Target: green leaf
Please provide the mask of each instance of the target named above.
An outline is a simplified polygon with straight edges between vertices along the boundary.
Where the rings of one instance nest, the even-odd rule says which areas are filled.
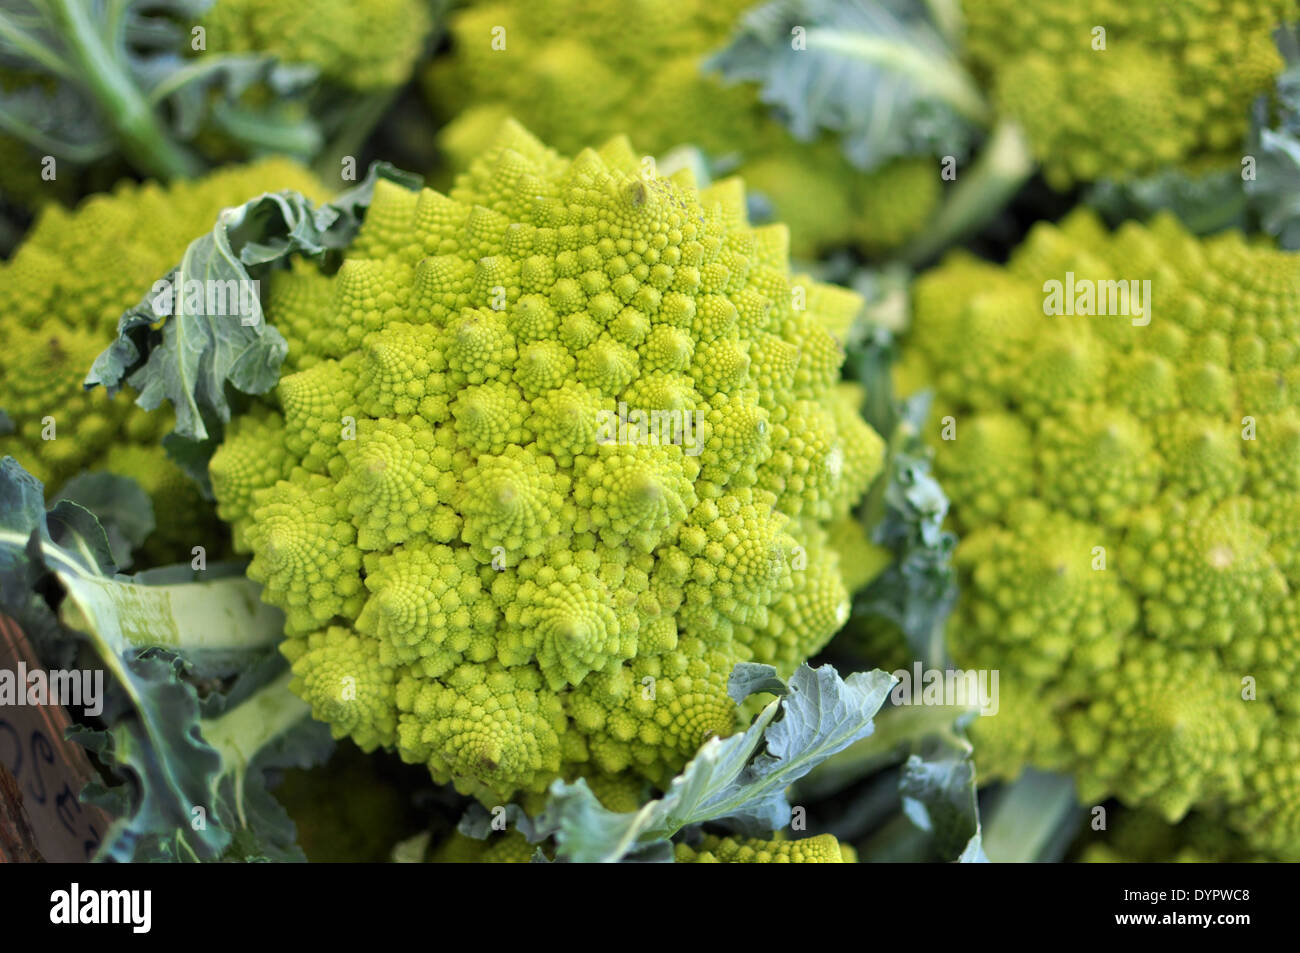
[[[180,24],[195,22],[212,0],[123,0],[117,3],[87,3],[82,0],[15,0],[0,10],[0,62],[23,80],[0,91],[0,127],[36,147],[74,163],[91,162],[119,149],[140,171],[164,178],[188,177],[202,172],[203,164],[168,126],[167,116],[151,102],[141,81],[168,73],[168,63],[180,62],[174,51],[181,48]]]
[[[969,758],[926,761],[913,754],[907,761],[899,786],[903,799],[904,812],[915,825],[932,836],[934,849],[945,858],[954,858],[960,862],[988,862],[983,851],[974,766]]]
[[[786,684],[774,684],[760,690],[779,690],[780,697],[767,705],[743,734],[708,740],[670,785],[662,798],[651,801],[635,812],[617,814],[602,807],[582,778],[572,783],[558,780],[551,785],[549,803],[538,821],[538,832],[555,836],[558,859],[579,862],[612,862],[628,859],[667,860],[670,838],[687,826],[716,820],[749,835],[766,834],[788,825],[791,811],[784,790],[827,758],[871,732],[873,719],[895,680],[881,671],[855,674],[843,681],[830,665],[815,669],[802,665]],[[753,671],[741,674],[742,681],[754,684]]]
[[[882,710],[876,718],[874,732],[821,764],[795,787],[794,795],[804,803],[829,797],[891,765],[904,762],[908,756],[936,743],[949,751],[969,753],[970,745],[961,734],[972,717],[978,716],[978,709],[974,707],[935,705],[892,705]]]
[[[305,163],[318,154],[325,144],[325,135],[314,117],[300,114],[293,106],[292,101],[283,104],[284,108],[279,109],[261,105],[253,109],[243,104],[218,101],[211,108],[211,123],[229,138],[241,143],[255,153],[269,153],[289,155]]]
[[[1126,221],[1150,219],[1156,212],[1167,211],[1175,215],[1191,232],[1205,236],[1225,229],[1246,227],[1247,198],[1239,168],[1231,167],[1195,175],[1176,169],[1169,169],[1153,175],[1125,182],[1103,181],[1096,184],[1085,195],[1084,202],[1099,212],[1113,228]]]
[[[117,340],[96,359],[85,386],[103,385],[113,394],[126,383],[140,392],[136,402],[149,411],[169,400],[176,412],[178,437],[202,442],[210,438],[209,421],[229,422],[231,411],[226,386],[247,394],[264,394],[276,385],[287,347],[284,337],[265,322],[260,302],[254,296],[249,313],[238,316],[196,313],[184,306],[188,281],[233,283],[221,287],[246,288],[297,253],[319,259],[331,251],[346,248],[355,235],[379,177],[416,189],[421,181],[385,163],[375,163],[362,183],[336,200],[319,206],[292,190],[264,194],[238,207],[224,210],[211,232],[193,241],[175,269],[119,320]],[[154,326],[165,315],[161,328]]]
[[[26,631],[39,633],[48,626],[49,611],[43,600],[35,594],[36,586],[45,573],[38,554],[34,557],[32,546],[39,545],[39,532],[44,526],[43,488],[39,481],[24,471],[12,457],[6,456],[0,462],[0,604]]]
[[[957,538],[941,528],[948,503],[938,482],[931,476],[929,458],[900,450],[891,456],[885,492],[885,519],[876,526],[873,535],[876,541],[894,551],[897,559],[856,598],[857,611],[883,616],[898,625],[905,637],[913,657],[932,663],[944,660],[943,631],[958,594],[951,561]]]
[[[174,431],[163,437],[162,444],[167,458],[196,483],[203,497],[208,500],[214,499],[208,467],[209,461],[220,445],[224,430],[223,423],[210,412],[200,407],[207,435],[204,439],[193,439],[187,438]]]
[[[776,669],[770,665],[748,662],[737,663],[728,680],[728,695],[738,704],[743,703],[745,699],[754,694],[765,693],[784,695],[787,690],[783,681],[778,677]]]
[[[957,596],[956,576],[951,561],[957,538],[942,527],[948,512],[948,499],[931,471],[930,453],[919,436],[929,412],[930,396],[927,391],[901,402],[893,395],[889,368],[898,357],[894,334],[882,326],[860,329],[848,346],[848,367],[868,392],[863,415],[879,433],[890,435],[885,479],[876,482],[860,516],[875,542],[893,551],[895,560],[855,598],[854,613],[884,617],[900,627],[913,656],[930,664],[941,664],[946,657],[943,632]]]
[[[82,735],[130,786],[132,810],[116,820],[101,846],[100,859],[215,859],[228,849],[235,833],[264,820],[267,813],[256,783],[245,787],[252,755],[297,726],[311,732],[309,708],[287,690],[287,680],[273,685],[264,703],[251,704],[244,717],[257,719],[253,725],[214,721],[205,716],[223,697],[218,692],[201,702],[196,687],[183,677],[190,667],[187,654],[242,655],[255,670],[268,666],[282,673],[286,665],[273,651],[282,627],[279,616],[256,603],[256,587],[240,577],[186,586],[152,586],[55,567],[54,575],[67,593],[59,612],[62,623],[92,647],[124,700],[107,733]],[[242,808],[249,798],[260,811],[250,814]]]
[[[1300,249],[1300,139],[1265,128],[1259,133],[1258,178],[1245,184],[1252,204],[1259,212],[1263,229],[1277,238],[1280,247],[1293,250]]]
[[[90,3],[85,0],[11,0],[0,6],[0,65],[12,81],[0,88],[0,129],[40,151],[72,163],[89,163],[121,153],[140,173],[165,180],[197,176],[208,164],[197,147],[205,140],[219,139],[222,153],[232,150],[247,157],[277,152],[308,161],[318,157],[332,136],[348,133],[340,142],[360,145],[385,111],[396,90],[360,91],[323,77],[316,63],[283,63],[268,54],[205,52],[197,56],[186,55],[192,25],[200,22],[214,0],[119,0],[113,3]],[[244,95],[254,87],[261,95]]]
[[[325,761],[334,748],[328,725],[311,719],[309,705],[290,692],[291,673],[278,653],[267,653],[255,664],[243,670],[229,690],[205,697],[197,732],[220,755],[221,771],[208,777],[208,803],[214,805],[218,824],[234,833],[233,848],[225,851],[224,859],[305,862],[306,857],[296,843],[296,829],[289,814],[270,793],[270,786],[284,768],[309,768]]]
[[[309,65],[285,66],[268,54],[206,54],[200,58],[184,58],[169,52],[152,56],[137,67],[136,75],[149,102],[152,106],[167,105],[173,131],[178,138],[188,141],[200,131],[210,115],[223,130],[245,145],[265,143],[266,133],[244,134],[244,130],[228,128],[219,118],[248,89],[260,84],[275,94],[270,103],[251,112],[248,106],[242,106],[248,121],[273,127],[296,128],[306,133],[302,150],[283,149],[278,151],[308,159],[319,148],[321,136],[312,118],[288,118],[297,111],[286,100],[293,94],[311,87],[319,79],[319,68]]]
[[[462,835],[476,839],[483,840],[502,829],[497,825],[495,812],[490,814],[481,804],[474,802],[467,810],[456,827]],[[507,829],[514,829],[520,833],[531,843],[537,843],[547,836],[518,804],[507,804],[500,807]]]
[[[41,483],[6,456],[0,465],[0,603],[33,638],[44,661],[70,659],[82,647],[92,651],[107,676],[101,718],[107,731],[85,723],[75,726],[74,736],[125,782],[112,788],[92,784],[83,795],[116,815],[96,855],[103,860],[214,860],[226,853],[237,838],[268,858],[293,859],[292,827],[265,791],[265,771],[281,765],[301,765],[320,758],[329,741],[327,727],[311,720],[309,707],[288,690],[287,665],[275,649],[282,632],[282,615],[259,602],[257,586],[226,565],[203,577],[177,566],[132,578],[116,574],[108,537],[92,512],[67,499],[45,511]],[[195,674],[209,683],[232,672],[240,673],[233,681],[197,686]]]
[[[9,136],[22,141],[38,154],[49,154],[73,164],[85,164],[111,156],[115,144],[112,131],[99,118],[80,90],[67,84],[50,87],[42,85],[18,86],[0,92],[0,129]]]
[[[798,139],[809,141],[828,130],[842,137],[845,155],[860,169],[871,170],[897,157],[921,154],[963,156],[992,119],[989,105],[930,16],[928,5],[920,0],[772,0],[745,13],[729,45],[705,63],[704,69],[717,71],[727,80],[759,83],[759,96]],[[796,48],[802,38],[807,48]]]
[[[154,530],[156,524],[152,501],[146,492],[131,478],[103,472],[83,472],[65,483],[55,498],[73,500],[91,512],[106,532],[113,561],[118,568],[125,568],[131,564],[132,554]]]
[[[1252,128],[1248,150],[1256,159],[1255,178],[1244,181],[1244,188],[1251,208],[1264,231],[1276,238],[1280,247],[1287,249],[1300,249],[1300,25],[1279,28],[1276,34],[1277,44],[1287,66],[1277,80],[1273,104],[1267,96],[1257,99],[1252,111]]]
[[[937,260],[945,250],[981,232],[1002,212],[1038,168],[1026,133],[1015,120],[1004,117],[996,122],[985,138],[975,159],[946,194],[943,202],[924,228],[896,254],[899,260],[917,268],[926,266]]]

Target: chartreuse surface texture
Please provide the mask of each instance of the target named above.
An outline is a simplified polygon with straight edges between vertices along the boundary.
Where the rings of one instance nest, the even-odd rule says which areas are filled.
[[[962,592],[948,635],[957,664],[1001,670],[1001,711],[974,721],[976,755],[985,777],[1013,776],[1026,764],[1073,771],[1085,804],[1111,796],[1176,821],[1197,807],[1246,837],[1260,854],[1300,859],[1300,504],[1300,259],[1229,234],[1198,241],[1169,217],[1108,233],[1090,214],[1078,212],[1061,225],[1038,225],[1004,267],[956,254],[916,283],[911,349],[901,370],[904,391],[933,388],[937,404],[930,424],[938,473],[953,502]],[[1046,281],[1065,281],[1071,271],[1075,282],[1150,279],[1147,315],[1045,315]],[[956,439],[940,439],[944,416],[951,416]]]
[[[858,244],[871,253],[900,245],[919,232],[938,203],[941,187],[937,164],[929,159],[903,159],[868,174],[853,168],[830,139],[811,146],[795,141],[760,102],[752,84],[728,85],[700,68],[709,55],[726,46],[740,17],[755,4],[752,0],[562,0],[541,4],[525,0],[463,3],[448,19],[452,50],[432,65],[424,83],[436,108],[449,120],[440,138],[455,167],[462,168],[488,143],[504,116],[517,117],[552,146],[568,154],[625,130],[634,134],[637,146],[656,156],[692,143],[716,160],[742,160],[740,171],[749,187],[772,201],[778,219],[790,226],[793,253],[804,258],[832,245]]]
[[[1037,0],[968,0],[962,4],[967,54],[1001,111],[1022,123],[1049,182],[1058,189],[1104,177],[1120,179],[1151,173],[1173,164],[1196,168],[1240,165],[1254,97],[1270,92],[1283,64],[1273,36],[1277,26],[1300,18],[1297,0]]]
[[[358,91],[396,87],[407,81],[431,25],[430,4],[422,0],[219,0],[200,18],[207,32],[207,50],[216,53],[266,53],[287,64],[308,64],[317,68],[324,79]]]
[[[379,183],[366,222],[335,275],[304,266],[280,274],[270,289],[267,317],[289,340],[288,368],[275,393],[277,406],[236,419],[210,467],[218,502],[269,601],[285,610],[295,686],[317,715],[364,748],[389,747],[488,803],[541,792],[556,777],[639,778],[662,785],[709,736],[737,729],[739,708],[727,697],[727,678],[739,660],[767,662],[788,673],[832,637],[849,613],[849,594],[831,532],[866,491],[882,464],[882,442],[857,414],[860,391],[839,382],[842,337],[861,303],[854,294],[789,274],[785,226],[748,227],[742,183],[732,178],[698,192],[687,174],[650,178],[625,138],[565,159],[512,122],[446,194]],[[686,413],[696,430],[684,435],[635,424],[634,410]],[[601,433],[601,420],[618,417],[620,402],[632,424]]]
[[[797,840],[764,840],[704,835],[694,845],[678,844],[674,849],[674,862],[682,863],[856,863],[856,853],[850,845],[840,843],[830,833]],[[487,840],[479,840],[455,833],[435,853],[432,860],[438,863],[528,863],[534,856],[539,848],[529,843],[522,834],[513,831],[498,834]]]
[[[166,458],[159,442],[170,424],[164,415],[144,413],[124,393],[110,399],[101,388],[87,393],[81,385],[95,357],[112,341],[121,313],[136,304],[182,255],[191,240],[210,230],[220,211],[269,190],[292,189],[323,199],[326,191],[306,170],[284,160],[267,160],[246,166],[228,168],[200,180],[169,185],[123,183],[112,192],[87,198],[75,211],[49,204],[10,261],[0,265],[0,320],[5,345],[0,351],[0,407],[13,422],[14,432],[0,438],[0,453],[11,454],[54,493],[70,478],[85,470],[105,470],[136,478],[153,497],[156,509],[169,513],[166,526],[177,530],[185,551],[172,557],[187,559],[198,527],[185,518],[203,507],[196,488]]]

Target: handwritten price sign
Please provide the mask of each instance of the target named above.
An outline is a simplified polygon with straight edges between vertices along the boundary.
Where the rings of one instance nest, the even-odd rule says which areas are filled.
[[[34,705],[0,705],[0,762],[10,776],[0,788],[0,828],[0,861],[38,859],[30,855],[33,847],[42,859],[53,862],[75,862],[91,860],[111,819],[101,809],[81,803],[78,794],[84,785],[97,777],[84,749],[64,737],[72,722],[63,707],[52,704]],[[41,666],[29,642],[12,620],[0,614],[0,671],[38,670]]]

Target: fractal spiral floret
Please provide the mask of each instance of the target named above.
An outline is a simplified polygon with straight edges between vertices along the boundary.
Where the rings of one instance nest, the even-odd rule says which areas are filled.
[[[696,845],[680,844],[675,847],[675,861],[682,863],[854,863],[855,857],[852,848],[840,843],[830,833],[798,840],[773,840],[745,839],[710,835],[702,837]]]
[[[676,845],[673,858],[676,863],[775,863],[857,863],[856,853],[851,847],[828,833],[797,840],[766,840],[705,835],[692,845],[684,843]],[[529,843],[522,834],[512,831],[496,834],[488,840],[477,840],[456,833],[442,845],[432,861],[441,863],[528,863],[540,848]]]
[[[661,785],[709,738],[736,730],[739,708],[727,695],[728,676],[739,661],[765,662],[788,674],[843,625],[858,568],[840,566],[843,525],[882,465],[883,442],[857,414],[861,391],[839,382],[842,337],[860,305],[857,295],[789,274],[786,226],[748,227],[741,182],[727,179],[699,192],[687,174],[651,178],[623,137],[565,160],[512,122],[446,194],[379,183],[365,222],[335,274],[301,263],[272,282],[266,315],[289,339],[288,370],[275,391],[276,405],[235,419],[210,468],[221,515],[231,521],[267,600],[285,610],[295,689],[335,731],[365,748],[388,747],[484,801],[539,794],[557,777],[588,776],[597,787],[636,777]]]
[[[953,439],[933,439],[936,470],[952,497],[962,594],[948,633],[958,665],[1001,669],[1007,689],[1006,714],[974,720],[975,754],[987,776],[1015,776],[1025,764],[1073,771],[1086,804],[1111,796],[1176,822],[1192,809],[1224,820],[1263,855],[1300,858],[1300,776],[1294,761],[1300,729],[1294,679],[1300,670],[1300,563],[1295,556],[1300,505],[1300,271],[1294,254],[1247,243],[1236,233],[1198,240],[1167,216],[1109,234],[1091,214],[1079,211],[1061,225],[1038,225],[1004,267],[957,255],[917,283],[911,348],[898,374],[905,390],[933,389],[936,417],[949,419]],[[1149,280],[1146,303],[1115,314],[1106,281]],[[1054,284],[1070,280],[1078,291],[1079,313],[1046,313]],[[1100,313],[1082,314],[1090,288],[1098,290]]]

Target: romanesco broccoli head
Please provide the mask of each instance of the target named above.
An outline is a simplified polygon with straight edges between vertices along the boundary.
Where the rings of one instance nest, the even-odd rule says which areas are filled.
[[[856,863],[856,854],[849,845],[839,843],[833,835],[825,834],[797,840],[766,840],[705,835],[692,845],[682,843],[675,846],[673,860],[678,863]],[[487,840],[477,840],[458,833],[453,834],[432,854],[431,861],[437,863],[528,863],[539,849],[516,830],[492,834]]]
[[[702,60],[726,45],[735,26],[754,0],[686,0],[668,5],[650,0],[569,0],[541,5],[520,0],[465,4],[448,19],[453,51],[434,62],[425,79],[428,93],[437,110],[449,119],[440,139],[456,168],[463,168],[490,141],[504,116],[518,117],[553,147],[570,154],[622,130],[635,130],[638,146],[657,156],[683,144],[694,144],[718,160],[741,160],[740,172],[749,187],[769,200],[778,220],[790,226],[792,254],[807,259],[825,247],[855,243],[870,253],[897,248],[919,232],[939,202],[941,180],[932,160],[901,160],[868,174],[853,168],[830,139],[811,145],[797,142],[772,118],[751,85],[728,85],[701,70]]]
[[[695,845],[679,844],[675,847],[675,861],[679,863],[855,863],[856,859],[851,848],[841,844],[830,833],[797,840],[766,840],[705,835]]]
[[[937,420],[931,420],[936,470],[952,499],[952,517],[962,536],[955,558],[963,590],[949,628],[950,649],[961,666],[999,669],[1013,697],[999,715],[976,719],[972,730],[986,776],[1014,776],[1025,763],[1072,770],[1086,801],[1112,796],[1176,821],[1193,808],[1222,816],[1260,850],[1300,858],[1300,772],[1295,769],[1300,722],[1294,687],[1300,664],[1300,561],[1295,559],[1300,493],[1300,272],[1295,255],[1248,243],[1235,233],[1197,240],[1168,216],[1109,234],[1091,214],[1078,212],[1061,225],[1038,225],[1004,267],[958,255],[917,281],[910,349],[899,375],[905,390],[925,384],[934,390]]]
[[[431,26],[430,4],[420,0],[327,0],[323,3],[300,0],[218,0],[200,19],[207,32],[207,51],[215,53],[255,53],[272,55],[284,63],[313,65],[319,69],[322,78],[346,88],[365,91],[396,87],[407,82]]]
[[[1049,182],[1058,189],[1104,177],[1121,180],[1155,171],[1170,164],[1199,165],[1207,160],[1235,166],[1247,133],[1250,101],[1271,89],[1283,65],[1272,35],[1277,26],[1297,16],[1295,0],[1264,0],[1246,5],[1229,0],[1130,3],[1123,0],[1047,0],[1028,4],[1015,0],[978,0],[963,4],[966,20],[966,44],[970,59],[987,81],[1000,108],[1023,124]]]
[[[190,241],[210,229],[220,211],[265,191],[288,188],[324,198],[324,190],[306,170],[281,159],[218,171],[204,179],[166,186],[122,184],[111,193],[92,196],[74,210],[48,205],[10,261],[0,265],[0,320],[7,344],[0,356],[0,406],[14,423],[14,433],[0,437],[0,449],[16,458],[53,491],[82,470],[108,470],[137,478],[153,498],[157,512],[167,514],[150,544],[155,554],[187,559],[205,508],[190,481],[166,458],[159,441],[170,423],[165,415],[143,413],[124,393],[109,399],[101,388],[87,393],[81,385],[97,354],[111,341],[121,313],[136,304],[181,256]]]
[[[1153,810],[1134,810],[1120,808],[1102,832],[1090,831],[1081,835],[1076,843],[1078,861],[1090,863],[1238,863],[1270,859],[1251,851],[1240,835],[1227,828],[1214,816],[1192,812],[1175,825]]]
[[[927,158],[899,158],[869,173],[856,172],[848,167],[836,143],[828,139],[807,145],[799,144],[757,152],[740,169],[747,186],[764,197],[791,231],[792,255],[812,259],[820,249],[854,245],[868,254],[881,255],[898,248],[922,231],[941,198],[941,183],[933,161]]]
[[[429,858],[430,863],[529,863],[540,847],[530,844],[522,833],[515,831],[494,832],[489,839],[476,839],[455,831],[433,851]]]
[[[789,274],[785,226],[749,227],[742,183],[732,178],[699,192],[686,174],[650,178],[625,138],[566,160],[512,123],[446,194],[379,183],[365,222],[336,274],[287,269],[272,282],[266,314],[289,340],[289,369],[276,388],[277,407],[235,421],[209,468],[221,515],[231,521],[269,601],[285,610],[296,689],[335,730],[367,748],[386,746],[486,801],[542,792],[559,776],[623,777],[601,789],[618,793],[640,778],[664,784],[706,738],[735,730],[738,709],[725,690],[735,664],[750,659],[789,672],[832,637],[849,613],[849,591],[831,531],[861,497],[882,465],[882,442],[857,413],[862,392],[840,386],[841,338],[861,304],[856,294]]]

